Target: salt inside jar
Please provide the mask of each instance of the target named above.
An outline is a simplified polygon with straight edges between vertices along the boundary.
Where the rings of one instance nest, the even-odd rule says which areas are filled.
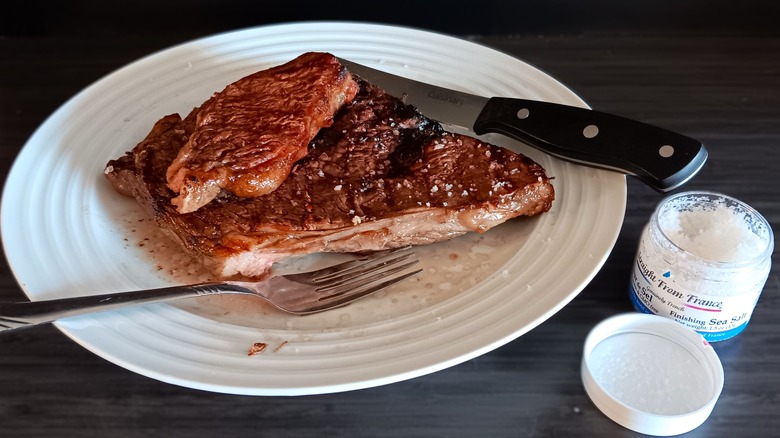
[[[639,311],[668,317],[698,332],[708,341],[719,341],[733,337],[745,329],[769,274],[773,249],[773,233],[767,221],[754,209],[738,200],[721,194],[706,192],[686,192],[669,197],[658,206],[642,234],[631,278],[629,292],[634,307]]]

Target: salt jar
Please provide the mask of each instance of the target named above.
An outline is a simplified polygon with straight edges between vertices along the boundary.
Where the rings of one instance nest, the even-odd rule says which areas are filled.
[[[773,232],[767,221],[754,209],[738,200],[722,194],[706,192],[686,192],[667,197],[656,209],[642,234],[631,277],[629,292],[633,305],[638,311],[668,317],[698,332],[708,341],[721,341],[739,334],[747,325],[770,272],[773,247]]]

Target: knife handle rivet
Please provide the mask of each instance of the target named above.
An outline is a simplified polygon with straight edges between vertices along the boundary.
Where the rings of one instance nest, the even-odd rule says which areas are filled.
[[[659,155],[664,158],[668,158],[672,156],[674,153],[674,147],[670,145],[664,145],[659,148]]]
[[[525,119],[529,117],[530,113],[529,109],[525,108],[521,108],[517,113],[517,118],[520,119]]]
[[[588,125],[583,129],[583,133],[584,137],[589,138],[593,138],[597,136],[599,132],[599,128],[595,125]]]

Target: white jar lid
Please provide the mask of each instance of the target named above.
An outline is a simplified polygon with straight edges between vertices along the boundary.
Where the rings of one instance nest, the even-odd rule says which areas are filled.
[[[666,436],[681,434],[696,428],[708,418],[723,388],[724,374],[720,360],[708,342],[699,334],[670,319],[650,314],[626,313],[606,319],[592,329],[585,342],[581,371],[584,388],[595,405],[609,418],[628,429],[649,435]]]

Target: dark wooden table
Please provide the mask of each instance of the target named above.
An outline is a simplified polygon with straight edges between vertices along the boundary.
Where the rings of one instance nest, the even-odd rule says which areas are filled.
[[[296,397],[251,397],[216,394],[169,385],[132,373],[85,351],[50,325],[0,335],[0,436],[51,437],[354,436],[473,436],[477,437],[616,436],[637,435],[607,419],[591,402],[582,388],[579,370],[583,342],[590,328],[605,318],[631,309],[627,295],[628,278],[641,229],[662,196],[629,178],[626,220],[610,257],[590,285],[564,309],[530,333],[494,351],[444,371],[387,386],[339,394]],[[702,140],[711,152],[708,164],[685,188],[723,192],[749,203],[765,216],[776,230],[780,229],[780,35],[752,36],[706,32],[662,33],[642,32],[469,36],[474,41],[509,53],[555,76],[595,108],[664,126]],[[91,35],[20,35],[0,37],[0,178],[5,179],[14,158],[36,127],[64,101],[110,71],[147,54],[205,33],[179,26],[176,32]],[[694,437],[780,436],[780,287],[775,266],[748,328],[736,338],[714,345],[725,369],[725,388],[708,422],[687,435]],[[0,264],[0,301],[25,299],[4,258]]]

